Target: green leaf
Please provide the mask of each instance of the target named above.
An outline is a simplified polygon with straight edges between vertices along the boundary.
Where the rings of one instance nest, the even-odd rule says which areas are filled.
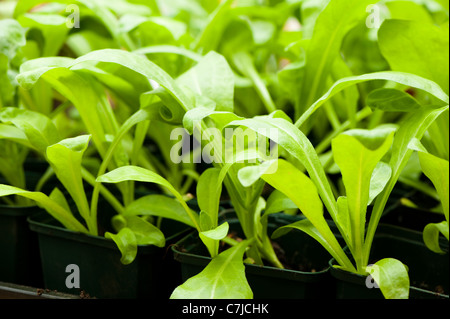
[[[431,223],[426,226],[423,231],[423,238],[424,242],[429,249],[434,252],[440,254],[445,254],[446,252],[441,249],[439,242],[439,237],[441,233],[445,236],[448,241],[449,239],[449,225],[448,221],[444,221],[440,223]]]
[[[195,48],[202,51],[202,53],[206,53],[212,50],[215,50],[220,40],[225,28],[231,17],[230,10],[233,0],[225,0],[220,3],[213,13],[210,14],[208,18],[207,25],[203,26],[201,34],[197,39],[195,44]]]
[[[279,190],[274,190],[270,195],[267,200],[264,214],[270,214],[282,212],[286,210],[294,209],[298,208],[292,200]]]
[[[66,210],[66,211],[71,212],[71,209],[66,199],[64,194],[56,187],[57,188],[54,188],[49,196],[49,198],[53,200]]]
[[[345,188],[348,205],[349,221],[351,226],[352,236],[351,241],[356,255],[353,256],[357,262],[358,270],[363,266],[362,258],[364,241],[366,218],[367,206],[369,202],[370,187],[372,175],[376,167],[392,145],[394,134],[392,133],[378,149],[372,150],[365,148],[355,137],[343,134],[340,135],[332,141],[332,148],[335,161],[341,170],[342,177]]]
[[[125,265],[131,264],[135,260],[137,253],[137,242],[136,237],[134,233],[131,229],[125,227],[120,230],[117,234],[113,234],[109,232],[105,232],[105,237],[113,240],[116,244],[120,251],[122,255],[121,259],[121,263]]]
[[[12,195],[18,195],[30,199],[34,201],[39,205],[43,207],[47,212],[57,220],[65,227],[70,230],[76,231],[84,233],[88,233],[88,230],[73,216],[71,212],[65,209],[55,201],[51,199],[46,195],[42,193],[38,192],[33,192],[27,191],[14,187],[0,184],[0,197]]]
[[[351,0],[334,0],[329,2],[325,8],[320,14],[315,22],[313,34],[307,49],[305,73],[301,88],[299,104],[297,105],[296,116],[300,116],[313,102],[323,94],[335,60],[341,58],[340,53],[342,42],[346,34],[360,21],[366,16],[366,7],[374,2],[369,0]]]
[[[192,210],[188,207],[181,194],[165,179],[156,173],[141,167],[133,166],[124,166],[116,169],[97,178],[97,182],[104,183],[118,183],[126,181],[134,181],[155,183],[162,186],[166,187],[177,199],[181,204],[198,230],[199,230],[198,221],[198,216],[192,212]]]
[[[60,15],[54,14],[26,13],[16,19],[18,20],[24,28],[35,29],[40,31],[45,42],[41,44],[43,48],[40,56],[57,56],[63,45],[66,40],[66,37],[70,30],[66,25],[67,18]]]
[[[185,49],[184,48],[173,45],[151,45],[153,46],[143,47],[138,49],[134,51],[132,51],[136,54],[155,54],[159,53],[174,54],[180,55],[190,59],[196,62],[200,62],[202,58],[202,56],[198,54],[193,51]]]
[[[388,8],[390,15],[392,19],[402,20],[406,20],[419,21],[422,23],[434,23],[432,15],[430,11],[429,12],[426,3],[421,3],[421,1],[393,1],[384,3],[384,5]],[[431,6],[437,6],[434,2]]]
[[[222,192],[222,187],[223,179],[220,178],[221,169],[217,168],[210,168],[205,171],[201,174],[199,179],[197,183],[197,201],[199,206],[202,211],[208,214],[213,224],[213,227],[217,227],[217,223],[220,201],[221,196]]]
[[[33,147],[30,143],[27,137],[22,130],[14,126],[10,125],[8,125],[0,124],[0,139],[6,139],[25,146],[28,148],[32,149]]]
[[[183,119],[183,125],[186,130],[191,134],[193,134],[194,128],[195,123],[200,121],[208,117],[212,118],[215,122],[218,129],[222,129],[226,125],[231,122],[236,120],[243,119],[232,112],[220,112],[204,107],[196,107],[195,109],[188,111],[185,115]]]
[[[346,131],[343,134],[355,137],[363,146],[369,149],[374,150],[380,147],[386,140],[390,135],[398,130],[398,124],[385,124],[372,129],[354,129]]]
[[[348,201],[346,196],[340,196],[337,201],[338,212],[337,219],[337,224],[341,230],[341,234],[345,241],[351,252],[353,252],[353,244],[352,240],[353,236],[352,233],[352,229],[350,221]]]
[[[385,21],[381,27],[378,34],[380,49],[393,71],[407,72],[412,73],[435,82],[448,94],[449,90],[449,38],[448,27],[439,27],[431,23],[424,21],[412,21],[391,19]]]
[[[159,228],[150,223],[142,218],[138,216],[124,216],[126,223],[126,227],[132,230],[136,238],[137,245],[154,245],[158,247],[165,247],[165,239],[164,235]]]
[[[125,209],[125,215],[146,216],[146,215],[155,216],[171,219],[185,224],[194,228],[195,228],[195,224],[193,222],[190,217],[186,212],[183,206],[176,200],[167,196],[163,195],[159,195],[148,195],[137,199],[128,205]],[[197,216],[193,211],[192,216]]]
[[[409,297],[410,282],[407,267],[397,259],[387,258],[379,261],[373,265],[366,268],[367,270],[375,281],[386,299],[408,299]]]
[[[19,48],[23,47],[26,43],[26,29],[22,27],[18,21],[13,19],[2,19],[0,22],[0,54],[7,56],[8,60],[12,60],[16,55]]]
[[[354,76],[341,79],[334,83],[332,87],[306,111],[304,113],[297,121],[295,125],[300,128],[308,119],[308,118],[329,100],[337,94],[349,87],[353,85],[369,81],[381,80],[390,81],[410,87],[416,88],[424,91],[449,105],[449,97],[438,84],[425,78],[409,73],[390,71],[386,71],[384,72],[379,72],[366,74],[358,76]]]
[[[0,121],[4,123],[11,123],[21,130],[26,136],[31,146],[43,154],[45,154],[46,148],[60,141],[60,135],[54,123],[46,116],[37,112],[21,109],[14,107],[8,107],[0,110]]]
[[[223,252],[215,257],[205,268],[201,273],[189,279],[183,284],[175,289],[170,298],[171,299],[253,299],[253,293],[247,281],[245,274],[245,267],[243,261],[244,254],[251,241],[245,240],[239,244]]]
[[[226,222],[213,229],[205,231],[200,232],[199,235],[200,238],[207,248],[209,252],[211,257],[213,258],[218,255],[219,248],[219,244],[220,240],[224,239],[228,234],[229,229],[229,225],[228,222]]]
[[[12,100],[15,94],[15,89],[14,85],[11,80],[11,73],[9,69],[9,63],[8,58],[4,55],[0,53],[0,80],[2,84],[0,88],[0,107],[3,107],[5,105],[9,105],[9,103],[12,103]]]
[[[177,86],[175,82],[165,71],[144,57],[139,55],[122,50],[112,49],[105,49],[91,52],[75,60],[72,66],[73,69],[82,68],[84,63],[100,62],[118,64],[146,77],[146,78],[154,81],[166,89],[173,98],[183,107],[184,111],[187,111],[193,108],[192,102],[187,97],[183,91]]]
[[[216,111],[232,112],[234,108],[234,75],[226,59],[221,55],[215,52],[210,52],[195,66],[176,79],[177,84],[188,88],[198,96],[207,97],[216,103]]]
[[[81,216],[85,219],[88,224],[89,229],[91,233],[96,234],[97,232],[97,226],[94,220],[91,220],[90,215],[90,210],[89,205],[83,184],[82,172],[82,159],[90,140],[90,135],[82,135],[77,137],[63,140],[58,143],[48,147],[46,153],[48,161],[52,167],[58,179],[65,187],[73,199]]]
[[[372,175],[370,183],[369,196],[368,205],[372,204],[373,200],[383,191],[390,179],[392,175],[392,169],[388,164],[383,162],[379,162],[375,168]]]
[[[98,96],[94,89],[94,85],[91,78],[86,76],[82,76],[66,68],[74,61],[72,59],[64,58],[41,58],[24,63],[21,68],[21,73],[17,76],[17,80],[22,87],[26,89],[31,89],[41,78],[51,85],[58,92],[72,102],[77,109],[81,117],[83,123],[88,132],[92,134],[92,138],[101,155],[105,154],[106,136],[104,126],[97,107],[99,100]]]
[[[372,108],[372,110],[378,110],[390,112],[406,112],[413,111],[421,107],[421,106],[417,100],[409,94],[403,91],[396,89],[386,88],[382,88],[373,91],[369,94],[366,100],[366,105]]]

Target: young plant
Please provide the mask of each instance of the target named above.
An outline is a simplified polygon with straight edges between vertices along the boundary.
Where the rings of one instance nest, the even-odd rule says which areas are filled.
[[[93,210],[94,205],[98,206],[98,196],[93,196],[92,203],[89,202],[83,181],[88,182],[105,197],[117,212],[112,221],[117,233],[106,232],[104,236],[113,239],[122,253],[121,261],[125,264],[131,263],[135,258],[138,245],[155,245],[162,248],[165,244],[164,234],[155,226],[142,217],[142,211],[137,214],[127,214],[124,206],[104,187],[83,167],[82,159],[91,139],[90,135],[85,135],[59,140],[56,129],[51,121],[42,114],[11,108],[2,110],[1,117],[9,116],[11,122],[22,128],[30,146],[41,151],[51,166],[57,177],[74,203],[72,207],[67,202],[66,195],[56,187],[49,196],[40,192],[32,192],[8,185],[0,185],[0,196],[18,195],[35,201],[66,228],[73,231],[99,236],[97,221],[97,206]],[[161,204],[175,209],[170,213],[172,218],[190,225],[195,225],[195,219],[183,218],[179,213],[175,200],[168,198]],[[174,188],[164,178],[152,172],[153,182],[168,188],[170,192],[178,194]],[[74,207],[84,223],[79,222],[73,211]]]
[[[208,128],[220,128],[226,123],[239,118],[232,113],[233,99],[233,77],[227,66],[226,61],[219,55],[212,52],[203,58],[198,65],[174,81],[160,71],[156,73],[151,62],[134,54],[112,50],[97,51],[78,59],[75,64],[80,64],[86,61],[93,61],[118,64],[139,73],[156,82],[160,85],[160,89],[142,95],[143,108],[123,126],[126,127],[156,118],[177,120],[184,117],[185,127],[190,131],[201,128],[203,132],[209,132]],[[199,205],[202,210],[197,223],[195,215],[190,216],[191,223],[199,232],[212,256],[216,256],[218,252],[218,241],[226,236],[228,231],[226,224],[218,225],[218,210],[221,186],[224,181],[235,205],[236,211],[245,228],[247,238],[256,240],[258,244],[252,246],[248,255],[257,263],[262,264],[262,257],[267,259],[276,265],[281,266],[274,253],[267,236],[262,233],[257,221],[257,217],[260,211],[259,199],[262,189],[261,185],[252,189],[244,189],[237,180],[234,162],[225,164],[224,158],[217,158],[218,153],[210,154],[217,157],[212,161],[219,166],[206,171],[199,181],[198,188],[198,197]],[[107,174],[104,165],[98,174],[97,183],[121,183],[127,181],[154,182],[151,177],[154,173],[142,167],[126,165],[112,170]],[[149,195],[125,206],[125,213],[129,210],[136,212],[139,207],[143,207],[143,214],[157,215],[170,211],[166,208],[159,211],[155,201],[156,198],[163,207],[165,202],[153,195]],[[214,140],[211,136],[207,136],[203,144],[213,143],[213,148],[219,150],[223,148],[222,140]],[[182,194],[172,192],[184,210],[184,215],[189,214]],[[148,97],[156,96],[165,103],[164,107],[159,103],[148,103]],[[208,114],[212,119],[217,114],[216,124],[208,119]],[[176,214],[181,211],[178,206],[171,214]],[[109,151],[105,158],[109,158],[111,154]],[[212,85],[221,82],[222,86]]]
[[[282,159],[276,163],[278,168],[275,174],[265,174],[265,169],[271,166],[270,162],[262,166],[244,168],[239,172],[241,181],[246,185],[250,185],[260,177],[283,193],[301,209],[308,219],[279,230],[275,236],[284,234],[291,227],[303,230],[320,242],[338,262],[339,266],[349,271],[364,274],[367,270],[373,238],[388,197],[410,157],[412,152],[407,146],[415,138],[421,139],[426,131],[438,116],[448,109],[448,96],[433,82],[411,74],[392,72],[379,72],[340,80],[297,121],[297,127],[284,119],[262,117],[232,122],[230,125],[241,125],[256,130],[262,127],[276,127],[279,131],[279,138],[276,142],[295,160],[293,163],[301,163],[302,169]],[[366,147],[355,138],[347,134],[340,135],[333,140],[333,154],[342,172],[348,197],[340,197],[337,201],[315,149],[306,136],[298,128],[314,112],[339,91],[354,84],[376,79],[386,79],[418,88],[441,100],[447,106],[422,106],[409,114],[399,127],[394,138],[391,134],[377,146]],[[404,298],[408,296],[406,269],[400,262],[383,261],[377,265],[379,270],[385,267],[395,267],[403,279],[397,282],[400,290],[393,290],[394,296],[389,293],[389,286],[395,283],[388,278],[381,279],[380,286],[386,297]],[[346,255],[323,217],[321,203],[322,201],[347,244],[356,263],[355,266]],[[374,206],[366,233],[365,214],[367,207],[374,200]],[[300,195],[297,189],[308,190],[306,197],[316,198],[311,202]],[[392,144],[389,163],[381,161]],[[350,134],[359,134],[366,131],[354,131]],[[347,152],[356,153],[354,157],[349,157]],[[309,177],[304,176],[303,169],[308,172]],[[317,197],[308,193],[317,191]],[[360,137],[367,141],[371,140],[364,136]]]
[[[14,125],[23,131],[25,141],[43,154],[51,165],[58,178],[72,198],[81,216],[85,221],[85,225],[80,224],[70,211],[60,191],[54,191],[49,197],[39,192],[29,192],[2,184],[2,196],[15,194],[32,199],[43,205],[48,211],[68,229],[98,235],[97,222],[97,209],[100,192],[112,204],[119,214],[124,213],[124,208],[134,201],[124,197],[124,206],[97,181],[95,177],[80,164],[92,135],[79,136],[75,138],[60,140],[55,127],[51,120],[43,115],[35,112],[10,108],[2,111],[3,121]],[[22,85],[33,85],[39,78],[43,77],[68,96],[84,115],[84,123],[95,136],[93,145],[102,157],[102,162],[96,174],[99,176],[104,174],[113,162],[121,148],[123,140],[134,126],[143,122],[156,119],[161,120],[172,111],[174,115],[178,110],[163,108],[159,110],[160,104],[145,106],[130,117],[117,129],[111,142],[107,141],[102,125],[97,126],[93,123],[101,123],[96,112],[96,96],[86,84],[90,77],[84,77],[68,69],[71,65],[80,64],[84,61],[95,61],[116,62],[120,60],[122,64],[129,64],[133,69],[144,73],[149,78],[156,80],[169,90],[162,93],[163,98],[176,97],[182,102],[189,103],[176,88],[171,89],[173,81],[166,73],[144,58],[122,51],[106,51],[93,53],[76,60],[66,59],[62,61],[55,59],[47,59],[39,61],[30,61],[18,78]],[[158,229],[139,216],[132,215],[117,217],[114,224],[119,226],[115,235],[107,234],[117,243],[123,254],[122,261],[128,263],[132,261],[138,245],[146,242],[160,246],[164,244],[164,238]],[[83,178],[94,187],[90,204],[83,187]],[[83,94],[75,95],[76,91],[84,89],[92,99],[83,100]],[[131,145],[136,148],[140,148],[139,139]],[[196,225],[195,219],[191,219],[187,224]],[[175,189],[171,185],[169,193]],[[175,215],[180,210],[173,210]],[[170,185],[167,181],[165,185],[159,184],[163,186]],[[159,181],[165,180],[159,176]],[[89,104],[93,108],[88,110]],[[66,169],[70,163],[70,170]]]

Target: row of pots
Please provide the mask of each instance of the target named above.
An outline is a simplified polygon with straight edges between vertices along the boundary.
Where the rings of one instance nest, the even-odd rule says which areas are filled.
[[[42,211],[37,212],[30,208],[8,208],[0,206],[0,249],[3,261],[0,265],[0,281],[16,283],[36,287],[43,287],[65,293],[88,295],[95,298],[167,299],[175,287],[201,271],[211,260],[196,233],[181,224],[167,220],[163,222],[162,229],[166,236],[167,247],[139,246],[136,260],[128,266],[120,264],[120,253],[114,243],[108,239],[75,233],[60,227],[49,215]],[[332,266],[334,261],[324,249],[310,237],[299,231],[292,231],[274,242],[287,264],[294,265],[291,269],[279,269],[266,266],[246,265],[246,276],[256,299],[371,299],[384,298],[378,288],[368,289],[366,277],[348,273]],[[427,249],[423,242],[421,232],[388,224],[381,224],[375,238],[372,253],[374,260],[389,257],[399,259],[409,267],[411,287],[410,298],[428,299],[432,298],[449,299],[449,255],[438,255]],[[269,221],[268,234],[280,226],[289,224],[302,217],[276,214]],[[232,213],[225,213],[221,215],[230,225],[230,231],[238,236],[242,233],[239,222]],[[78,265],[80,288],[69,287],[66,282],[71,274],[68,265]],[[448,252],[448,241],[442,241],[441,246]]]

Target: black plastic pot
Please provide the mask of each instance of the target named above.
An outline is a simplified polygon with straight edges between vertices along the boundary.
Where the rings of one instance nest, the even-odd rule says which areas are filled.
[[[22,285],[41,286],[43,282],[42,275],[39,251],[38,239],[35,233],[30,231],[27,221],[27,218],[41,211],[38,207],[34,206],[28,207],[17,207],[0,205],[0,256],[2,256],[0,264],[0,281]]]
[[[442,239],[441,246],[448,252],[444,255],[440,255],[432,252],[424,245],[422,238],[422,233],[407,229],[390,225],[379,224],[373,244],[371,254],[371,264],[384,258],[394,258],[399,260],[409,267],[410,287],[410,299],[449,299],[449,272],[448,241]],[[351,273],[333,267],[336,263],[334,259],[330,259],[330,273],[336,280],[336,299],[382,299],[384,298],[380,290],[376,288],[368,288],[366,284],[366,277],[364,276]]]
[[[124,265],[120,262],[121,254],[114,242],[103,237],[86,235],[66,230],[56,221],[47,214],[42,214],[28,219],[31,229],[38,234],[45,288],[71,294],[79,293],[97,298],[114,299],[130,299],[149,298],[153,299],[166,298],[169,292],[178,284],[177,277],[171,274],[178,274],[179,270],[173,262],[171,256],[167,256],[168,246],[187,232],[186,226],[179,223],[164,221],[161,228],[166,237],[167,248],[160,248],[150,245],[139,246],[136,258],[130,265]],[[66,279],[71,273],[66,271],[66,267],[73,264],[79,267],[80,288],[66,287]]]
[[[29,229],[27,218],[43,211],[37,206],[11,206],[0,203],[0,256],[2,256],[0,264],[0,281],[14,284],[36,286],[41,286],[43,282],[42,275],[37,235]],[[39,180],[49,165],[42,160],[29,157],[24,164],[24,169],[26,184],[29,190],[34,189]],[[8,182],[0,175],[0,184],[8,184]]]
[[[65,294],[44,289],[20,285],[9,283],[0,282],[0,299],[15,299],[13,300],[23,299],[80,299],[80,296]]]
[[[334,281],[330,275],[328,261],[330,256],[324,248],[309,236],[299,231],[292,231],[273,242],[283,250],[289,264],[299,264],[306,265],[309,270],[302,270],[280,269],[269,266],[262,266],[246,264],[246,276],[254,295],[254,299],[325,299],[334,297]],[[204,246],[199,239],[198,234],[194,232],[184,238],[172,247],[175,259],[181,263],[183,282],[201,272],[211,260]],[[278,214],[269,221],[268,229],[269,235],[278,227],[298,221],[300,217],[289,216],[282,214]],[[235,232],[242,237],[242,232],[238,218],[225,219],[230,224],[230,232]]]
[[[427,210],[420,209],[403,206],[399,204],[392,209],[383,216],[382,215],[381,221],[383,224],[387,224],[421,232],[424,230],[425,226],[431,223],[439,223],[446,219],[442,214],[434,213]]]

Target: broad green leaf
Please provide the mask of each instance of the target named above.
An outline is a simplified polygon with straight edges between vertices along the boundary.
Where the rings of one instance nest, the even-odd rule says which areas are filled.
[[[195,225],[197,229],[199,229],[198,222],[197,223],[198,218],[187,205],[183,199],[182,195],[165,179],[156,173],[141,167],[133,166],[124,166],[116,169],[97,178],[97,182],[104,183],[118,183],[126,181],[134,181],[154,183],[165,187],[174,195],[181,204],[192,221]]]
[[[439,27],[433,24],[422,21],[416,21],[398,20],[392,19],[384,22],[379,31],[379,43],[381,51],[389,63],[393,71],[407,72],[412,73],[435,82],[448,94],[449,90],[449,79],[448,75],[449,63],[449,40],[448,27]]]
[[[187,87],[193,91],[197,95],[207,97],[216,103],[216,111],[232,112],[234,108],[234,75],[226,59],[221,55],[215,52],[210,52],[195,66],[176,79],[177,84]]]
[[[345,187],[348,206],[349,220],[352,231],[352,246],[355,250],[356,256],[354,256],[358,266],[358,271],[362,263],[362,258],[364,239],[367,207],[369,199],[371,179],[375,168],[390,148],[392,144],[394,134],[391,134],[379,148],[374,150],[368,149],[354,137],[349,135],[341,134],[332,141],[332,147],[334,159],[341,171],[343,182]]]
[[[48,160],[60,182],[62,183],[73,199],[81,216],[85,219],[88,224],[89,230],[95,234],[97,231],[97,226],[95,222],[90,220],[90,208],[84,188],[82,174],[82,161],[84,153],[88,146],[90,139],[90,135],[83,135],[76,137],[63,140],[62,141],[47,148],[46,155]]]
[[[449,92],[449,30],[448,25],[437,26],[433,22],[423,21],[409,21],[407,20],[388,20],[384,22],[379,31],[379,44],[381,51],[388,62],[392,70],[396,71],[412,73],[433,81],[439,85],[447,95]],[[429,130],[430,138],[430,144],[434,146],[438,155],[448,160],[449,152],[449,144],[448,133],[449,135],[448,112],[447,115],[442,115],[431,126]]]
[[[390,1],[383,4],[388,8],[391,19],[404,20],[410,20],[428,24],[430,23],[434,23],[432,16],[426,7],[425,3],[421,1]]]
[[[30,89],[34,86],[41,76],[53,68],[67,68],[73,63],[74,59],[72,58],[59,56],[55,57],[45,57],[29,60],[23,63],[20,67],[20,73],[23,75],[19,75],[17,81],[26,89]]]
[[[40,152],[44,154],[48,146],[52,145],[60,141],[59,133],[54,123],[46,116],[37,112],[21,109],[14,107],[0,109],[0,121],[4,123],[11,123],[21,130],[26,136],[31,146]]]
[[[32,60],[28,63],[24,63],[21,68],[21,72],[17,78],[20,85],[26,89],[31,89],[41,78],[51,85],[57,91],[64,96],[75,105],[81,117],[83,124],[91,135],[94,142],[101,155],[104,155],[105,151],[106,140],[104,127],[97,107],[99,102],[97,93],[94,90],[94,85],[91,78],[82,76],[73,72],[67,68],[73,60],[66,58],[41,58],[43,59]]]
[[[30,144],[30,143],[27,137],[22,130],[14,126],[10,125],[0,124],[0,139],[4,139],[12,141],[16,143],[21,144],[31,149],[34,147]]]
[[[332,87],[306,111],[304,113],[297,121],[295,126],[300,127],[307,121],[309,117],[329,100],[337,94],[350,86],[369,81],[381,80],[390,81],[410,87],[416,88],[424,91],[449,105],[449,97],[438,84],[425,78],[409,73],[390,71],[371,73],[358,76],[354,76],[341,79],[334,83]]]
[[[167,196],[155,194],[156,195],[148,195],[137,199],[130,204],[125,208],[125,215],[145,216],[147,215],[156,216],[173,220],[178,221],[194,228],[195,226],[191,218],[186,212],[183,206],[176,200]],[[192,216],[196,216],[196,214],[192,212]]]
[[[374,150],[380,147],[392,133],[398,130],[398,124],[385,124],[372,129],[354,129],[346,131],[343,134],[355,137],[363,146],[369,149]]]
[[[209,252],[211,257],[213,258],[218,255],[219,249],[219,244],[220,240],[224,239],[228,234],[229,229],[229,225],[228,222],[226,222],[222,224],[213,229],[205,231],[200,232],[199,235],[200,238],[207,248]]]
[[[18,1],[16,7],[15,6],[14,17],[16,18],[24,14],[40,4],[41,4],[45,1],[39,0],[24,0],[22,1]],[[66,4],[73,3],[73,1],[71,0],[55,0],[57,1],[52,1],[57,3]]]
[[[131,229],[125,227],[120,230],[117,234],[115,234],[108,232],[105,233],[105,238],[112,239],[115,243],[119,249],[122,255],[121,259],[121,263],[125,265],[131,264],[135,260],[137,253],[137,242],[136,237],[134,233]]]
[[[0,54],[7,56],[8,60],[12,60],[16,55],[18,49],[26,44],[26,29],[22,27],[18,21],[13,19],[4,19],[0,21]]]
[[[158,247],[165,247],[165,239],[164,235],[159,228],[150,223],[142,218],[138,216],[124,216],[126,223],[126,227],[132,230],[136,238],[137,245],[154,245]]]
[[[375,281],[386,299],[408,299],[409,297],[410,282],[407,267],[401,262],[392,258],[387,258],[379,261],[373,265],[366,268],[367,270]]]
[[[18,195],[32,200],[42,207],[52,216],[57,220],[65,227],[70,230],[76,231],[84,233],[88,233],[88,231],[72,214],[72,213],[66,210],[60,205],[46,195],[40,192],[33,192],[27,191],[14,187],[6,185],[0,185],[0,197],[12,195]]]
[[[250,243],[250,241],[246,240],[218,255],[208,264],[204,270],[197,275],[189,279],[183,284],[175,289],[170,298],[171,299],[253,299],[253,293],[247,281],[245,273],[245,267],[243,262],[243,258],[245,251]]]
[[[42,44],[42,51],[40,56],[57,56],[66,39],[66,37],[70,30],[66,23],[67,19],[61,15],[53,14],[26,13],[17,19],[23,27],[31,29],[36,29],[40,30],[44,40]]]
[[[106,183],[118,183],[126,181],[133,181],[146,182],[158,184],[167,188],[175,194],[179,195],[177,191],[173,187],[167,180],[158,174],[154,172],[141,167],[135,166],[124,166],[116,169],[97,178],[97,182]]]
[[[238,171],[238,176],[239,180],[244,187],[249,187],[257,182],[265,174],[269,171],[272,173],[276,173],[276,165],[278,165],[278,160],[273,160],[271,161],[263,162],[262,164],[254,166],[250,166],[244,167]]]
[[[440,223],[431,223],[426,226],[423,231],[423,238],[424,242],[429,249],[434,252],[440,254],[445,254],[446,252],[442,250],[439,243],[439,239],[441,232],[445,236],[448,241],[449,239],[449,225],[448,221],[444,221]]]
[[[378,110],[390,112],[406,112],[413,111],[417,109],[421,106],[417,100],[409,94],[403,91],[396,89],[386,88],[382,88],[373,91],[369,94],[366,100],[366,105],[370,107],[374,110]]]

